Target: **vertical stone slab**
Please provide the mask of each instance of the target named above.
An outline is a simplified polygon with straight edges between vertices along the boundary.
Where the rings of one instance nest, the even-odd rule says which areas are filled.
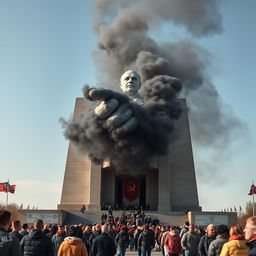
[[[180,102],[184,111],[178,121],[176,129],[179,131],[179,136],[170,146],[170,200],[173,211],[184,211],[185,209],[196,210],[200,210],[198,198],[196,179],[195,173],[193,156],[191,139],[187,109],[186,103],[186,99],[180,99]]]
[[[169,152],[167,155],[158,157],[158,204],[158,211],[171,211],[170,198],[170,163]]]

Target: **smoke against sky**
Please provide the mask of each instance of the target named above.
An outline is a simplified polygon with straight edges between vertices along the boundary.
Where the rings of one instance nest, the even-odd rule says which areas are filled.
[[[208,37],[223,32],[222,19],[219,9],[220,1],[211,0],[207,1],[202,0],[190,1],[186,0],[160,1],[147,0],[137,1],[114,1],[100,0],[95,3],[94,30],[99,36],[98,49],[94,51],[95,63],[100,75],[100,84],[117,90],[120,76],[126,69],[134,69],[141,74],[143,83],[157,75],[167,75],[180,79],[183,87],[181,95],[186,98],[188,103],[193,140],[197,146],[215,149],[213,153],[219,155],[219,149],[224,147],[228,151],[229,146],[239,134],[243,133],[246,129],[244,124],[222,100],[216,88],[211,79],[208,68],[211,62],[211,54],[196,42],[197,38]],[[171,39],[166,42],[159,42],[153,39],[150,35],[159,25],[168,27],[168,23],[185,28],[192,35],[191,40],[186,39],[175,41]]]

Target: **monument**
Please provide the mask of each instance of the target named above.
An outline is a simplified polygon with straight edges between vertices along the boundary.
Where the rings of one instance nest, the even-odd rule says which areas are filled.
[[[77,154],[76,149],[69,144],[64,178],[61,199],[58,209],[60,210],[75,211],[80,209],[83,204],[87,211],[99,211],[102,204],[121,205],[138,205],[147,206],[150,211],[167,212],[183,212],[188,209],[192,211],[201,211],[199,204],[190,132],[186,101],[185,99],[178,99],[180,105],[183,110],[179,118],[176,122],[176,127],[179,131],[179,136],[169,144],[165,155],[152,157],[146,166],[134,172],[126,166],[118,169],[107,160],[98,165],[91,161],[88,156]],[[138,104],[143,104],[143,100],[138,93],[139,86],[140,81],[136,81],[136,77],[131,71],[128,76],[129,80],[125,81],[124,74],[121,79],[121,87],[124,93]],[[88,101],[83,98],[76,98],[73,120],[79,118],[79,114],[89,107]],[[102,101],[94,111],[98,117],[110,108]],[[137,123],[134,119],[130,122],[132,118],[127,109],[124,124],[125,125],[130,121],[129,129],[133,130]],[[128,88],[126,93],[124,86]],[[135,81],[131,81],[134,76]],[[107,114],[107,119],[110,115],[111,114]]]

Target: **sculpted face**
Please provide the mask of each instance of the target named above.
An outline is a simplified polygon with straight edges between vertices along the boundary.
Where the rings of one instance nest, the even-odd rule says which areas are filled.
[[[132,96],[137,94],[141,84],[140,80],[140,76],[134,71],[130,70],[128,70],[121,76],[120,83],[121,83],[120,86],[124,94],[129,95],[127,96]]]

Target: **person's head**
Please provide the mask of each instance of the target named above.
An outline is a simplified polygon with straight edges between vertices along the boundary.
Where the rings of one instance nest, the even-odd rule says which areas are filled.
[[[190,224],[189,227],[189,232],[194,232],[195,228],[194,224]]]
[[[240,226],[238,225],[234,225],[230,227],[229,234],[230,236],[235,235],[243,235],[243,232]]]
[[[189,227],[189,223],[190,225],[189,221],[186,221],[184,225],[185,227]]]
[[[210,237],[215,235],[216,233],[216,228],[213,224],[209,224],[207,227],[206,231],[208,236]]]
[[[73,237],[78,237],[78,232],[79,232],[77,227],[73,226],[71,226],[68,231],[67,235]]]
[[[57,225],[53,225],[50,230],[51,234],[53,234],[53,235],[57,233],[58,230],[58,226]]]
[[[256,217],[249,217],[246,222],[246,225],[244,229],[245,237],[246,240],[251,240],[252,238],[252,237],[256,236]]]
[[[101,229],[102,233],[107,233],[109,231],[108,227],[109,226],[105,224],[101,226]]]
[[[24,230],[28,230],[29,228],[28,224],[26,223],[25,222],[22,226],[23,231]]]
[[[19,220],[16,220],[12,221],[12,230],[15,231],[20,231],[21,229],[21,224]]]
[[[37,230],[43,230],[44,224],[42,220],[41,219],[37,219],[33,224],[34,229]]]
[[[120,87],[124,94],[129,95],[127,96],[132,96],[137,94],[139,89],[140,89],[141,84],[140,77],[138,73],[132,70],[128,70],[121,76],[120,83]]]
[[[100,232],[101,230],[101,225],[100,224],[96,224],[95,228],[95,232],[96,231]]]
[[[216,234],[219,235],[224,236],[228,236],[229,232],[228,226],[226,225],[218,225],[216,229]]]
[[[59,225],[58,228],[58,233],[61,234],[65,233],[65,226],[63,225]]]
[[[146,224],[145,223],[144,228],[145,231],[149,230],[149,226],[150,225]]]
[[[10,225],[11,214],[12,213],[6,210],[0,210],[0,227],[2,227],[6,229],[8,229]]]
[[[43,226],[43,230],[49,230],[49,224],[44,224]]]

